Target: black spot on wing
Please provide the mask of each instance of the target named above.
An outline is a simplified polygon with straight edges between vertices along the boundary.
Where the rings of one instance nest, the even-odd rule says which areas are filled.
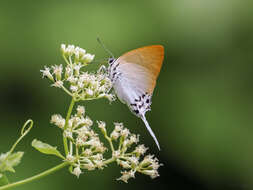
[[[135,109],[137,110],[132,110],[135,112],[133,113],[139,114],[139,110]]]

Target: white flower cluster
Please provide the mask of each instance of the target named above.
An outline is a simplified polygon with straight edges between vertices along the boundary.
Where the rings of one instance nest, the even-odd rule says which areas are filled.
[[[41,70],[43,77],[47,78],[53,82],[52,86],[60,88],[64,90],[64,91],[75,99],[75,101],[82,100],[88,100],[102,98],[106,98],[110,101],[113,101],[116,97],[110,93],[112,86],[111,80],[108,78],[107,74],[103,72],[103,69],[99,69],[96,73],[91,73],[82,71],[82,68],[94,60],[94,55],[89,54],[83,49],[79,47],[75,47],[74,45],[70,45],[66,46],[67,45],[61,44],[61,49],[63,57],[67,64],[66,66],[60,65],[56,65],[49,67],[45,67],[44,70]]]
[[[131,134],[129,130],[124,127],[122,123],[114,123],[114,130],[108,135],[105,122],[97,120],[98,126],[105,138],[109,143],[112,153],[111,158],[105,159],[103,155],[107,149],[101,141],[98,134],[90,127],[93,125],[93,121],[89,117],[85,115],[85,108],[82,106],[78,106],[76,110],[76,114],[74,115],[68,120],[67,125],[65,119],[61,115],[57,114],[53,115],[50,121],[58,127],[63,130],[63,135],[67,138],[69,147],[69,153],[66,157],[66,161],[70,163],[72,167],[72,173],[78,177],[82,172],[83,169],[89,170],[102,169],[111,162],[115,162],[125,170],[121,172],[122,176],[117,180],[121,180],[127,183],[130,178],[134,178],[136,172],[148,175],[152,178],[159,177],[158,169],[161,165],[154,156],[150,155],[143,157],[148,148],[143,145],[139,145],[133,148],[133,145],[137,145],[139,141],[139,135]]]
[[[86,64],[92,62],[95,56],[96,55],[93,55],[85,52],[87,51],[77,46],[76,48],[74,45],[69,45],[67,46],[64,44],[61,45],[61,50],[64,58],[69,59],[71,63],[71,61],[72,55],[75,62],[78,62],[82,64]]]
[[[52,115],[51,122],[63,130],[63,135],[68,139],[69,149],[69,153],[66,158],[67,161],[71,163],[74,168],[72,173],[78,176],[81,174],[81,169],[93,170],[97,168],[101,169],[105,166],[104,162],[103,154],[106,150],[103,144],[100,140],[97,133],[93,132],[95,131],[91,129],[93,122],[88,116],[85,116],[85,110],[83,106],[77,106],[77,113],[69,119],[68,124],[65,128],[65,120],[58,114]]]
[[[125,171],[121,171],[122,175],[118,180],[121,180],[127,183],[130,178],[134,178],[136,172],[140,172],[140,173],[148,175],[152,178],[155,178],[159,176],[158,169],[161,165],[156,157],[155,159],[153,155],[148,155],[142,158],[148,149],[144,145],[140,145],[136,146],[134,150],[133,150],[132,146],[138,144],[139,140],[139,135],[131,134],[129,130],[124,127],[122,123],[114,123],[115,126],[109,137],[106,130],[104,122],[99,122],[98,125],[105,137],[111,145],[112,153],[112,158],[116,161],[118,165],[125,169]],[[113,145],[113,141],[118,144],[118,148],[115,150]],[[132,150],[129,153],[128,150]]]

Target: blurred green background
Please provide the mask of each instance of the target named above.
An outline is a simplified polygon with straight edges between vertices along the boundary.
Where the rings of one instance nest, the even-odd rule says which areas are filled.
[[[132,49],[151,44],[162,44],[165,48],[165,59],[153,97],[152,111],[146,115],[160,143],[162,151],[158,152],[154,142],[144,127],[142,121],[131,114],[127,107],[118,101],[109,105],[105,99],[84,103],[89,116],[94,120],[104,120],[109,124],[115,121],[121,121],[135,133],[141,134],[141,141],[150,147],[150,153],[154,153],[164,165],[160,170],[161,177],[153,180],[146,176],[138,175],[126,185],[115,180],[120,175],[119,168],[114,165],[102,171],[85,172],[78,180],[65,169],[36,182],[17,188],[21,190],[36,189],[112,189],[188,189],[253,189],[253,52],[253,1],[225,0],[133,0],[123,1],[113,0],[101,1],[97,0],[89,1],[26,1],[0,0],[0,116],[1,120],[0,133],[0,152],[7,151],[18,135],[21,126],[29,117],[35,121],[35,128],[17,148],[26,152],[22,163],[16,168],[17,173],[9,176],[12,181],[26,178],[58,164],[59,160],[53,157],[43,155],[31,148],[30,143],[34,137],[51,144],[60,146],[62,142],[60,131],[49,124],[50,116],[55,113],[65,114],[70,98],[59,89],[52,88],[47,80],[43,80],[39,71],[43,66],[63,63],[59,49],[61,43],[78,45],[95,54],[97,60],[109,57],[96,41],[96,36],[100,37],[111,51],[117,56]],[[98,68],[99,64],[89,67],[93,69]]]

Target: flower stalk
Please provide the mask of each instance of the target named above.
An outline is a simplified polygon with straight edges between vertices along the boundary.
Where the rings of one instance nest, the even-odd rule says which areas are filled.
[[[64,162],[60,164],[39,174],[25,179],[17,182],[11,183],[7,185],[3,186],[0,187],[0,190],[4,190],[19,186],[26,184],[39,179],[49,175],[69,165],[67,162]]]
[[[69,120],[74,106],[75,102],[74,98],[72,98],[70,105],[68,109],[67,116],[66,115],[66,120],[64,128],[65,131],[67,129]],[[65,153],[66,157],[67,156],[69,152],[68,147],[67,139],[63,134],[63,141]]]

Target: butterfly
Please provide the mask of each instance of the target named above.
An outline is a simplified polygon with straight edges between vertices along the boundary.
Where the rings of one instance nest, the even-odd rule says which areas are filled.
[[[164,47],[161,45],[151,45],[132,50],[124,54],[117,59],[113,58],[109,58],[108,63],[109,64],[108,71],[109,77],[112,81],[113,87],[120,101],[128,106],[131,112],[135,114],[138,117],[142,119],[147,129],[153,138],[159,150],[160,150],[160,145],[145,116],[146,112],[151,110],[151,100],[152,96],[156,83],[157,78],[160,72],[164,57]]]

